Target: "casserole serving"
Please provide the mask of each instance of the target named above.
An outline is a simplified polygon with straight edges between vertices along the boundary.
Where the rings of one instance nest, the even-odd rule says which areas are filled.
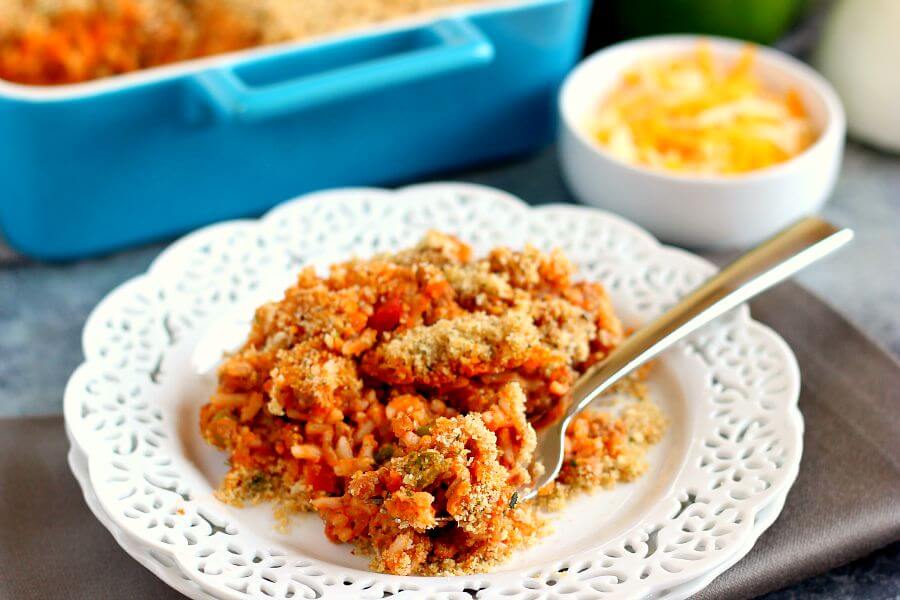
[[[551,140],[555,131],[553,103],[557,86],[580,54],[590,6],[590,0],[529,0],[482,3],[310,41],[281,44],[179,63],[95,81],[50,87],[36,87],[0,82],[0,176],[5,184],[0,200],[0,226],[9,242],[21,252],[48,259],[70,259],[169,235],[220,219],[251,215],[302,192],[330,186],[388,183],[532,150]]]
[[[227,452],[229,469],[215,495],[219,500],[237,506],[272,501],[283,524],[293,513],[314,512],[325,522],[325,535],[335,543],[352,543],[359,553],[371,556],[370,569],[395,574],[445,575],[483,572],[505,562],[517,548],[530,546],[552,527],[550,514],[581,494],[636,480],[650,468],[646,455],[663,438],[666,418],[649,397],[645,369],[617,389],[602,410],[592,406],[567,427],[564,464],[556,482],[541,488],[537,500],[519,495],[543,470],[536,437],[558,420],[572,400],[574,382],[592,365],[603,361],[625,337],[623,326],[602,283],[583,280],[561,250],[495,248],[479,259],[460,239],[431,229],[413,248],[332,264],[327,276],[320,277],[312,267],[302,270],[280,298],[256,307],[243,347],[226,355],[219,365],[216,390],[199,411],[199,427],[206,442]],[[222,331],[210,328],[212,340]]]

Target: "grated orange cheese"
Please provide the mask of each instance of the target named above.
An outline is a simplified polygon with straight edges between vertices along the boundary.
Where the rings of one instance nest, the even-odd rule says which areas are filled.
[[[734,64],[726,68],[716,64],[708,45],[701,43],[693,53],[666,59],[642,61],[623,75],[617,87],[606,97],[589,126],[594,139],[615,156],[628,163],[690,174],[738,174],[764,168],[787,160],[800,153],[813,143],[816,136],[799,94],[793,88],[781,93],[767,88],[754,71],[755,48],[748,44]]]

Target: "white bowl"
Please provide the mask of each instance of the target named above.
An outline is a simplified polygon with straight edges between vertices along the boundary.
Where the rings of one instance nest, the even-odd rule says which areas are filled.
[[[758,47],[756,69],[766,84],[777,90],[796,88],[820,137],[802,154],[777,165],[738,176],[683,175],[632,165],[614,157],[592,140],[586,129],[593,113],[619,80],[622,73],[641,59],[690,52],[702,39],[710,44],[713,54],[728,61],[736,59],[746,42],[706,36],[679,35],[644,38],[613,45],[588,57],[566,78],[558,100],[562,124],[559,151],[563,174],[573,194],[582,202],[599,206],[638,222],[663,240],[692,247],[733,248],[754,244],[800,217],[817,211],[825,202],[833,188],[841,161],[845,132],[845,116],[838,97],[829,84],[812,69],[784,53],[765,47]]]

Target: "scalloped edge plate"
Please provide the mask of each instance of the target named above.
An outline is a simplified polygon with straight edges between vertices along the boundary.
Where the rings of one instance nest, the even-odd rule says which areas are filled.
[[[593,255],[616,264],[589,267],[588,278],[604,281],[614,297],[622,280],[640,272],[641,281],[625,281],[622,292],[635,293],[616,307],[649,318],[714,270],[709,263],[686,252],[661,245],[637,226],[602,211],[563,204],[531,208],[505,192],[468,184],[425,184],[397,190],[349,189],[313,193],[277,207],[261,219],[230,222],[204,228],[175,242],[154,261],[147,273],[119,286],[94,309],[85,326],[83,345],[87,359],[74,373],[65,392],[65,416],[75,444],[87,458],[92,491],[117,531],[176,566],[202,588],[218,597],[246,598],[261,594],[282,597],[288,589],[277,573],[262,577],[261,568],[235,568],[221,560],[227,548],[215,531],[230,528],[259,552],[269,542],[226,521],[216,528],[178,477],[197,483],[196,473],[176,473],[170,483],[156,484],[146,477],[160,477],[146,461],[124,457],[116,435],[100,433],[106,423],[92,420],[93,401],[113,400],[103,388],[110,378],[120,386],[133,384],[138,373],[147,376],[148,360],[135,346],[153,347],[165,333],[176,346],[168,311],[159,328],[152,311],[155,301],[195,316],[203,311],[223,312],[220,290],[210,301],[207,288],[192,287],[212,265],[227,271],[242,260],[258,267],[256,295],[263,297],[283,288],[288,276],[310,258],[341,257],[350,250],[364,254],[405,245],[427,225],[455,232],[481,252],[496,244],[519,245],[543,235],[579,261],[566,244],[581,243]],[[676,590],[713,577],[749,551],[760,532],[756,524],[764,510],[774,509],[773,521],[799,469],[803,424],[797,405],[800,377],[792,352],[776,333],[752,320],[744,306],[678,345],[679,360],[706,364],[709,390],[691,401],[692,436],[685,452],[699,464],[685,460],[650,514],[642,514],[620,532],[594,547],[533,566],[462,577],[432,578],[388,576],[303,558],[281,572],[315,596],[337,597],[356,592],[374,597],[406,589],[455,596],[465,588],[479,588],[478,597],[529,597],[541,590],[557,593],[564,589],[551,588],[568,568],[590,569],[571,591],[613,597],[670,597]],[[739,422],[740,407],[728,408],[735,383],[726,381],[734,367],[750,368],[750,357],[727,355],[742,335],[764,340],[775,352],[782,380],[779,389],[758,391],[774,397],[767,409],[779,418]],[[168,510],[180,499],[179,514],[195,521],[198,513],[212,528],[207,537],[183,547],[149,536],[141,526],[141,515],[122,515],[121,483],[128,480],[134,466],[151,485],[156,503]],[[769,481],[730,463],[734,453],[716,449],[722,444],[712,437],[712,425],[720,438],[738,450],[763,428],[775,437],[777,455]],[[149,311],[140,333],[112,331],[115,320],[136,296]],[[317,211],[339,221],[335,236],[310,233]],[[680,531],[700,540],[687,560],[672,536]],[[216,245],[226,238],[251,259],[217,255]],[[158,405],[144,401],[140,422],[164,421]],[[372,582],[359,590],[334,588],[335,582],[364,580]],[[656,552],[656,543],[668,542],[664,553],[653,557],[655,571],[651,573],[648,559]],[[716,520],[731,519],[732,532],[718,533]],[[116,397],[121,410],[133,410],[132,398]],[[142,435],[152,434],[155,422],[146,426],[133,424]],[[713,529],[719,540],[697,532],[699,526]],[[719,477],[710,487],[710,477],[725,470],[734,481]],[[181,455],[174,466],[196,471]],[[183,453],[185,448],[163,441],[166,450]],[[244,553],[229,544],[225,556]],[[266,554],[266,560],[285,555],[278,551]],[[145,443],[133,433],[132,446]],[[128,337],[146,333],[149,340]],[[162,353],[153,370],[164,363]],[[697,422],[707,431],[698,435]],[[189,271],[199,261],[199,272]]]

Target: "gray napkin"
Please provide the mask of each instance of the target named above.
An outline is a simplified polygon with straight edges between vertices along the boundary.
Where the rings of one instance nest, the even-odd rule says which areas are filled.
[[[802,377],[800,406],[805,421],[804,450],[798,479],[788,496],[784,510],[770,529],[761,536],[751,553],[695,597],[704,600],[750,598],[834,568],[900,539],[900,364],[812,294],[795,284],[784,284],[750,304],[754,317],[779,331],[796,354]]]
[[[752,304],[753,316],[778,330],[796,352],[803,378],[800,406],[806,422],[805,447],[799,478],[788,497],[783,513],[748,555],[698,596],[704,600],[750,598],[839,566],[900,538],[900,365],[816,297],[794,284],[784,284]],[[66,464],[68,446],[61,417],[0,420],[0,598],[67,598],[156,600],[181,597],[121,551],[110,534],[92,517]]]

